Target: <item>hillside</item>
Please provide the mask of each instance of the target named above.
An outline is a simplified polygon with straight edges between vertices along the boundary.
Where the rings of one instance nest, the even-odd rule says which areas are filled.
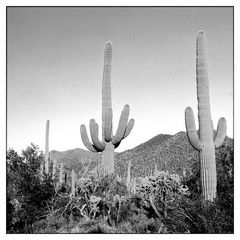
[[[185,132],[180,132],[172,136],[168,135],[167,137],[163,138],[163,141],[156,141],[156,139],[162,139],[162,134],[160,134],[145,143],[138,146],[130,150],[125,151],[116,155],[116,168],[120,175],[124,175],[129,159],[131,159],[132,166],[131,169],[133,175],[138,176],[144,176],[150,174],[153,170],[156,162],[158,170],[167,170],[172,173],[177,173],[181,175],[183,174],[183,171],[191,173],[193,166],[198,160],[198,152],[192,148],[188,140]],[[217,161],[224,154],[228,154],[229,148],[233,149],[233,140],[227,137],[223,145],[220,149],[216,150],[216,157]]]
[[[198,152],[192,148],[188,140],[185,132],[180,132],[174,135],[160,134],[132,149],[120,153],[116,153],[115,158],[115,165],[117,173],[122,176],[125,176],[129,160],[131,160],[131,167],[132,175],[137,176],[143,176],[151,174],[155,167],[156,163],[158,170],[167,170],[172,173],[177,173],[182,175],[184,170],[187,173],[191,173],[194,164],[198,163]],[[54,150],[50,152],[50,157],[57,160],[58,163],[65,163],[66,168],[70,169],[72,164],[78,165],[79,168],[88,165],[92,168],[96,166],[100,161],[100,154],[93,153],[82,149],[77,148],[77,149],[60,152]],[[232,153],[233,145],[233,139],[226,137],[225,141],[222,147],[216,151],[216,156],[217,160],[225,155]]]
[[[100,155],[83,149],[78,148],[76,149],[64,151],[58,151],[54,150],[50,152],[50,159],[55,159],[58,164],[57,165],[57,173],[59,170],[59,164],[64,162],[64,166],[65,170],[70,171],[73,166],[75,170],[78,174],[82,173],[85,168],[91,169],[97,166],[97,165],[100,161]]]

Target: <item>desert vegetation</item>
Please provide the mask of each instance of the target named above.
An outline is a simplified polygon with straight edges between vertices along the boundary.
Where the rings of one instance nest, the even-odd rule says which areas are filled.
[[[118,147],[122,140],[129,135],[134,125],[134,119],[128,121],[129,113],[129,106],[125,105],[120,118],[118,128],[114,136],[112,131],[111,74],[112,45],[109,41],[105,46],[104,59],[104,66],[102,86],[102,141],[98,136],[98,124],[91,118],[90,123],[90,133],[92,141],[90,143],[85,125],[81,125],[80,132],[84,144],[89,151],[81,149],[70,150],[65,152],[49,151],[49,134],[50,120],[46,122],[45,154],[33,143],[19,154],[13,149],[7,150],[7,233],[164,233],[233,233],[233,139],[226,136],[226,120],[222,117],[215,132],[212,123],[209,98],[205,42],[205,32],[199,31],[197,38],[197,55],[196,60],[199,131],[196,131],[193,112],[189,106],[185,112],[185,117],[187,133],[181,132],[174,135],[166,135],[160,134],[136,147],[121,153],[114,153],[114,149]]]
[[[121,172],[110,174],[105,174],[101,166],[95,167],[95,164],[91,164],[87,171],[83,171],[87,165],[79,164],[83,170],[78,171],[74,195],[71,189],[71,178],[59,185],[57,179],[52,180],[52,165],[50,160],[49,175],[44,174],[41,180],[41,165],[44,161],[44,156],[34,144],[23,150],[21,156],[12,149],[8,150],[7,155],[7,233],[14,233],[233,233],[233,143],[228,139],[218,151],[216,160],[217,176],[217,197],[212,201],[201,201],[200,167],[197,158],[193,159],[192,170],[186,174],[176,174],[174,169],[163,171],[159,170],[150,176],[136,177],[136,181],[131,181],[136,173],[131,170],[126,174],[130,179],[122,177]],[[143,165],[148,167],[152,166],[148,162]],[[171,164],[168,169],[172,168]]]

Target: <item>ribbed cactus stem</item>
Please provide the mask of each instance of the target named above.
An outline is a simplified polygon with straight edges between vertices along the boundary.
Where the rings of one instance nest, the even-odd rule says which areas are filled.
[[[44,156],[45,162],[45,173],[48,174],[49,172],[49,128],[50,124],[49,120],[47,120],[46,125],[45,140],[45,158]]]
[[[104,170],[105,175],[106,174],[110,174],[114,173],[114,146],[111,142],[107,142],[105,148],[102,152],[101,154],[101,158]]]
[[[205,33],[204,31],[199,31],[197,38],[196,45],[196,70],[197,90],[198,108],[199,130],[199,134],[201,142],[212,142],[213,140],[213,135],[212,122],[210,108],[209,85],[208,73],[207,62],[206,46]]]
[[[193,112],[190,107],[186,108],[185,113],[185,119],[186,127],[188,138],[190,142],[195,149],[199,151],[200,161],[200,173],[202,189],[202,195],[204,200],[208,200],[213,201],[216,196],[217,178],[216,169],[215,152],[215,148],[221,146],[225,138],[226,132],[226,121],[224,118],[220,119],[218,126],[217,132],[217,136],[214,142],[213,136],[213,125],[211,117],[210,105],[209,88],[206,47],[205,32],[203,31],[199,31],[197,36],[196,43],[196,71],[197,89],[198,109],[199,131],[199,137],[196,130]]]
[[[215,149],[213,144],[211,145],[207,145],[203,147],[202,151],[200,151],[200,174],[202,189],[202,195],[204,200],[208,200],[213,201],[213,200],[216,196],[216,189],[217,185],[216,170],[215,153]]]
[[[109,108],[112,108],[111,91],[111,73],[112,53],[112,46],[111,42],[107,42],[105,46],[104,59],[103,79],[102,80],[102,139],[104,142],[105,125],[106,127],[105,121],[107,112]]]

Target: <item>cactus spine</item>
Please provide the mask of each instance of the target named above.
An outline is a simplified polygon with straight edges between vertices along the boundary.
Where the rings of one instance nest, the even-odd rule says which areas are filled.
[[[185,119],[186,129],[189,141],[194,148],[199,151],[200,161],[200,171],[202,191],[202,195],[204,200],[208,200],[212,201],[216,196],[216,189],[217,181],[216,172],[215,149],[221,146],[225,138],[226,134],[226,122],[225,118],[221,118],[218,123],[217,132],[216,138],[214,140],[213,133],[213,128],[210,109],[209,86],[207,63],[206,48],[205,31],[199,31],[197,36],[196,43],[196,73],[197,89],[198,109],[199,131],[199,137],[196,130],[193,112],[191,108],[187,107],[185,110]]]
[[[105,173],[110,174],[114,172],[114,149],[118,147],[122,140],[127,137],[130,133],[134,125],[134,120],[132,119],[128,121],[129,113],[130,110],[128,105],[125,105],[121,114],[117,131],[114,137],[113,135],[112,128],[112,111],[111,88],[111,75],[112,53],[112,44],[108,41],[105,46],[104,59],[104,64],[102,84],[102,141],[99,140],[98,135],[98,125],[93,118],[90,121],[90,135],[92,140],[92,144],[88,138],[87,131],[85,125],[81,125],[80,130],[82,140],[87,149],[93,152],[101,152],[101,158]]]
[[[45,154],[44,158],[45,162],[45,173],[48,174],[49,172],[49,128],[50,124],[49,120],[47,120],[46,125],[45,140]]]

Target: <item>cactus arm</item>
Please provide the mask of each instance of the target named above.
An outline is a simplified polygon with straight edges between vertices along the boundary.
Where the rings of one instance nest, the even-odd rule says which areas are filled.
[[[220,118],[218,122],[217,130],[217,134],[215,140],[214,139],[215,148],[219,148],[223,143],[226,136],[226,127],[227,129],[226,119],[224,118]]]
[[[111,72],[112,54],[112,46],[111,42],[107,42],[105,46],[104,57],[104,67],[103,71],[102,88],[102,140],[104,140],[104,135],[105,131],[104,130],[106,125],[105,122],[106,115],[108,108],[110,108],[112,107],[111,96]]]
[[[101,142],[98,137],[98,125],[93,118],[92,120],[91,118],[90,123],[90,132],[91,138],[95,149],[96,148],[99,152],[103,150],[104,150],[106,144]]]
[[[196,129],[195,125],[194,116],[192,109],[189,107],[188,106],[185,110],[185,119],[186,129],[188,137],[189,140],[192,146],[196,149],[200,151],[202,149],[202,145],[199,139]]]
[[[121,141],[117,142],[119,143],[114,144],[114,148],[116,149],[121,143]]]
[[[128,118],[130,109],[129,110],[129,105],[125,105],[122,111],[119,122],[118,128],[116,134],[112,139],[112,142],[114,145],[119,143],[123,138],[126,128],[128,122]]]
[[[89,140],[87,133],[87,131],[85,125],[81,125],[80,128],[80,132],[82,140],[84,144],[87,149],[93,152],[98,152],[98,150],[93,146]]]
[[[108,108],[107,113],[106,111],[105,126],[104,131],[105,131],[104,135],[105,139],[106,142],[110,142],[112,138],[112,118],[113,114],[112,112],[112,108]]]
[[[130,133],[134,126],[135,122],[135,120],[134,119],[130,119],[125,130],[124,134],[123,139],[127,137]]]

